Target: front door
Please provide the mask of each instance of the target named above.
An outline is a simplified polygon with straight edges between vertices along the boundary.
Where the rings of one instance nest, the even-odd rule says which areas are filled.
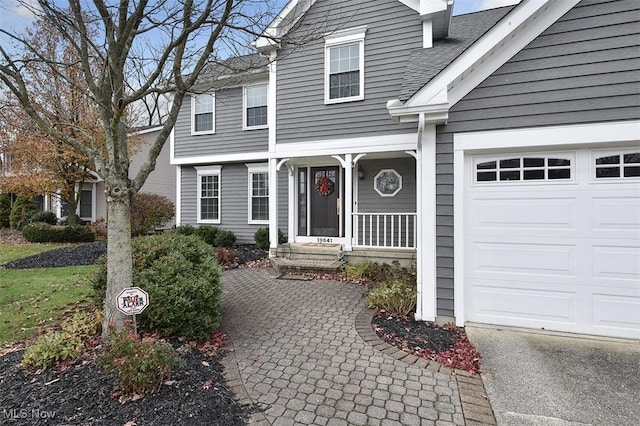
[[[310,203],[310,235],[315,236],[339,237],[340,227],[340,180],[339,182],[340,172],[339,167],[333,166],[325,167],[312,167],[310,170],[311,174]]]

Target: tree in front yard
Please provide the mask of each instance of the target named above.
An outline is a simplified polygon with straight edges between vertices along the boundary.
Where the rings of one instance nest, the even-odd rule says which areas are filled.
[[[103,0],[58,2],[39,0],[34,2],[19,1],[25,8],[30,9],[37,21],[46,21],[71,50],[67,57],[59,56],[54,62],[47,50],[49,43],[31,43],[29,37],[0,29],[0,33],[14,44],[0,43],[0,80],[16,100],[20,108],[47,137],[75,150],[93,161],[95,172],[105,181],[108,219],[108,264],[104,322],[106,334],[110,322],[123,323],[126,317],[115,308],[114,300],[121,290],[132,284],[131,227],[131,201],[156,165],[156,160],[174,125],[186,95],[195,90],[207,91],[212,87],[195,86],[200,74],[207,66],[207,80],[214,81],[216,76],[245,71],[254,64],[243,64],[243,70],[224,67],[226,57],[233,53],[247,53],[249,44],[271,19],[265,14],[269,1],[229,0],[165,0],[156,2],[123,0],[108,2]],[[170,94],[172,102],[157,137],[149,148],[146,160],[133,178],[129,177],[130,156],[129,113],[138,102],[152,98],[159,94]],[[53,119],[49,113],[51,106],[32,83],[30,69],[42,69],[74,89],[81,102],[90,105],[95,113],[88,127],[73,120],[75,111],[67,110]],[[69,78],[70,72],[79,78]]]

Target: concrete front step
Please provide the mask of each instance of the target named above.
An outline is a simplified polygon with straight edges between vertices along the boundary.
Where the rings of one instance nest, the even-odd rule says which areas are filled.
[[[292,273],[296,274],[309,272],[314,273],[335,273],[341,271],[345,262],[336,260],[299,259],[272,258],[271,261],[274,268],[280,274],[287,274]]]
[[[294,260],[316,260],[329,262],[338,260],[338,255],[342,247],[340,244],[307,243],[292,243],[279,246],[277,250],[276,257]]]

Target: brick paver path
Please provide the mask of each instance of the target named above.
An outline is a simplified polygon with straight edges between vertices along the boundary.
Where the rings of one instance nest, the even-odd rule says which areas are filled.
[[[364,287],[332,281],[302,281],[274,279],[265,269],[245,269],[225,272],[223,276],[223,327],[229,334],[235,349],[235,356],[228,357],[239,369],[229,368],[228,378],[231,386],[244,384],[248,398],[266,408],[263,414],[253,417],[252,422],[278,425],[465,425],[456,377],[407,364],[381,352],[362,339],[356,330],[356,318],[365,306],[363,298]]]

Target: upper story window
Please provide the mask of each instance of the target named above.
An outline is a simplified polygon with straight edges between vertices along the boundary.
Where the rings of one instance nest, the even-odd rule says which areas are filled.
[[[260,85],[244,86],[244,129],[251,129],[266,128],[268,123],[267,111],[268,97],[268,84],[258,84]]]
[[[215,132],[215,122],[214,118],[215,110],[215,96],[211,93],[204,93],[206,94],[194,95],[191,99],[192,123],[192,134],[196,135],[199,134],[211,134]]]
[[[596,179],[625,178],[636,178],[640,177],[640,152],[628,151],[630,152],[606,153],[599,153],[595,158],[595,175]]]
[[[475,162],[475,181],[479,183],[484,183],[508,181],[547,181],[572,180],[572,156],[542,155],[533,154],[521,157],[508,157],[488,159],[477,159]]]
[[[360,100],[364,99],[364,41],[366,30],[366,26],[337,31],[325,37],[325,103],[336,103]]]

